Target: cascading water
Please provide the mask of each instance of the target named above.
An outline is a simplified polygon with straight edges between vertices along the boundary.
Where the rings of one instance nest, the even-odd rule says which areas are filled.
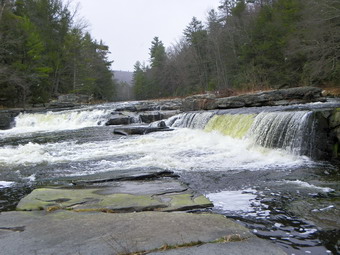
[[[240,115],[215,115],[207,124],[204,129],[206,131],[210,132],[215,130],[221,132],[222,134],[230,136],[234,138],[243,138],[248,131],[251,127],[253,123],[255,115],[253,114],[242,114]]]
[[[301,155],[312,156],[313,145],[315,134],[315,125],[312,111],[291,111],[289,112],[262,112],[258,114],[227,114],[219,115],[212,112],[196,113],[189,113],[181,115],[172,125],[174,127],[182,127],[199,129],[203,129],[208,132],[217,131],[225,135],[235,138],[249,140],[254,145],[258,145],[267,148],[275,148],[282,149],[294,155]]]
[[[269,148],[281,148],[295,155],[304,155],[311,156],[312,154],[313,145],[315,134],[313,119],[313,112],[301,111],[296,111],[294,112],[281,112],[261,113],[257,115],[247,135],[254,143]]]
[[[160,170],[171,170],[177,172],[183,181],[199,192],[208,196],[216,205],[217,212],[238,219],[260,236],[267,238],[277,238],[283,247],[291,247],[288,254],[302,255],[310,251],[314,254],[328,254],[319,242],[319,237],[314,235],[309,238],[309,233],[318,233],[315,227],[294,219],[284,203],[307,201],[308,205],[320,191],[326,199],[319,207],[319,201],[303,213],[325,212],[329,216],[336,215],[336,202],[332,196],[328,203],[327,193],[340,192],[336,183],[329,182],[331,169],[302,155],[310,156],[315,147],[320,147],[319,141],[315,145],[312,138],[320,136],[319,116],[309,108],[268,107],[186,113],[169,118],[164,122],[175,129],[171,132],[157,132],[139,136],[135,135],[127,136],[113,135],[113,130],[117,127],[104,125],[108,119],[118,115],[111,114],[117,106],[109,104],[59,112],[29,113],[19,115],[16,119],[16,127],[9,130],[0,131],[0,210],[14,210],[18,200],[39,185],[63,184],[83,179],[103,179],[118,175],[121,171],[135,173],[139,171]],[[327,172],[327,182],[323,181],[320,173]],[[333,236],[328,247],[334,250]],[[137,114],[123,112],[133,117]]]
[[[211,112],[200,112],[198,113],[187,113],[176,117],[171,125],[173,127],[183,127],[195,129],[203,129],[207,123],[215,113]]]
[[[73,110],[58,112],[34,113],[22,113],[18,115],[15,119],[15,127],[10,130],[2,131],[2,133],[21,133],[41,131],[48,131],[67,130],[104,125],[110,115],[110,111],[106,109],[92,109],[90,110]]]

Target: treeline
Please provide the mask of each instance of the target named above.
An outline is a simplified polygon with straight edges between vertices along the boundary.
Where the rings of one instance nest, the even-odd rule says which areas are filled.
[[[167,50],[161,40],[157,36],[153,39],[150,50],[150,67],[137,61],[134,71],[135,92],[137,99],[143,99],[185,95],[207,91],[219,91],[223,93],[237,89],[248,90],[278,88],[309,85],[320,86],[324,85],[339,86],[340,82],[340,0],[334,0],[224,0],[217,10],[211,10],[205,23],[194,18],[184,31],[182,39]]]
[[[107,60],[108,47],[101,42],[94,40],[82,24],[75,21],[76,11],[71,12],[68,4],[64,5],[62,0],[0,0],[0,105],[13,106],[42,103],[47,102],[60,94],[69,93],[79,93],[88,95],[99,100],[111,100],[114,95],[114,83],[110,69],[111,62]]]

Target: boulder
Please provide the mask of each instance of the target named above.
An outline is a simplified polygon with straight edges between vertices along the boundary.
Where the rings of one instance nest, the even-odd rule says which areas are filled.
[[[13,125],[14,123],[14,119],[18,114],[19,116],[20,111],[18,110],[12,110],[8,111],[6,110],[4,111],[0,111],[0,130],[10,129]]]
[[[159,127],[141,126],[136,126],[132,127],[123,127],[115,129],[114,129],[113,133],[116,134],[128,136],[126,135],[142,135],[154,132],[166,131],[170,131],[174,130],[166,126],[164,127]]]
[[[139,115],[142,122],[146,123],[150,123],[164,119],[164,117],[162,113],[157,111],[152,111],[150,112],[146,112],[142,113]]]
[[[139,114],[140,118],[141,121],[145,123],[150,123],[161,120],[166,119],[167,119],[178,114],[180,112],[178,111],[150,111],[148,112],[143,112]]]
[[[110,117],[110,118],[105,124],[106,126],[113,125],[126,125],[130,124],[134,122],[134,118],[130,116],[128,116],[121,114],[114,114],[114,115]]]
[[[0,115],[0,129],[9,129],[11,127],[11,123],[13,120],[13,119],[10,113],[6,112],[1,112]]]

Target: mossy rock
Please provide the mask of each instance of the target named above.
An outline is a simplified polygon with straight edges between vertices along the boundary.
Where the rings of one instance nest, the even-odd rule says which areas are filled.
[[[164,197],[169,198],[170,198],[169,207],[162,209],[162,211],[182,211],[195,209],[202,208],[212,207],[213,205],[210,200],[209,200],[205,197],[203,195],[196,197],[195,197],[191,194],[178,194],[174,195],[168,195]]]
[[[128,194],[120,194],[100,195],[96,193],[100,190],[98,189],[66,189],[44,188],[34,190],[34,191],[20,201],[17,207],[17,210],[22,210],[26,211],[39,210],[53,211],[59,209],[63,209],[85,211],[138,211],[153,210],[151,209],[166,207],[167,205],[153,198],[149,195],[144,195],[140,196]]]
[[[171,194],[160,196],[150,194],[146,195],[140,195],[119,193],[111,194],[105,194],[105,188],[89,189],[76,189],[54,188],[41,188],[35,190],[20,201],[17,207],[17,210],[26,211],[44,210],[48,212],[62,209],[65,210],[72,210],[80,212],[87,211],[114,212],[128,212],[151,211],[155,210],[160,211],[182,211],[201,208],[211,207],[212,203],[208,199],[203,196],[193,197],[193,194]]]

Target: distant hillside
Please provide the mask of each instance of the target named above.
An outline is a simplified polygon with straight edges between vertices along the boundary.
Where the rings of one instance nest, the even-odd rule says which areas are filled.
[[[116,88],[116,96],[115,100],[120,101],[125,101],[134,100],[133,81],[133,72],[125,71],[113,71],[114,75],[114,79],[117,81]]]
[[[113,71],[114,75],[114,79],[115,79],[119,82],[125,82],[129,84],[131,86],[132,86],[133,74],[133,72],[125,71]]]

